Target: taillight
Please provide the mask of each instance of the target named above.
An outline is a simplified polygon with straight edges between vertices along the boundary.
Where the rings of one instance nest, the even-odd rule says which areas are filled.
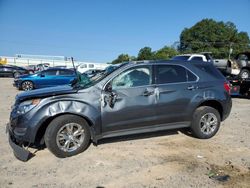
[[[224,82],[224,88],[230,95],[230,86],[229,82]]]

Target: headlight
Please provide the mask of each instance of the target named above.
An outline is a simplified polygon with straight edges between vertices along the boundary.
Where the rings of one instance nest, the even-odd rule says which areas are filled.
[[[28,100],[23,102],[18,106],[17,110],[17,114],[24,114],[28,112],[40,103],[40,99],[31,99],[33,100]]]

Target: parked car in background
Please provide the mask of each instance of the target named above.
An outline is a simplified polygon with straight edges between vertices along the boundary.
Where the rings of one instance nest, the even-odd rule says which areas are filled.
[[[214,59],[213,64],[214,62],[214,66],[222,72],[225,76],[229,74],[230,74],[231,70],[230,65],[230,63],[228,59]]]
[[[107,73],[108,73],[112,72],[120,66],[120,64],[116,64],[112,65],[109,65],[109,66],[105,68],[104,72]]]
[[[178,55],[172,58],[172,60],[176,60],[191,61],[195,61],[210,62],[219,70],[226,76],[226,75],[231,74],[231,65],[229,60],[227,59],[213,59],[212,54],[211,52],[202,52],[198,54],[186,54]]]
[[[37,71],[35,71],[36,69],[36,65],[27,65],[29,66],[25,66],[25,70],[26,68],[29,72],[29,74],[33,74]]]
[[[184,54],[175,56],[171,58],[171,60],[175,60],[188,61],[198,61],[209,62],[213,62],[213,60],[209,52],[202,52],[204,53],[196,54],[197,53],[193,54]]]
[[[230,81],[231,87],[230,86],[231,90],[230,92],[232,96],[235,96],[248,97],[249,99],[250,95],[250,80],[243,79],[239,79],[237,75],[236,77],[231,77],[227,79]]]
[[[87,149],[91,141],[97,144],[100,139],[109,137],[159,131],[173,129],[190,128],[194,136],[201,139],[207,139],[212,137],[216,134],[220,127],[220,123],[228,117],[231,111],[232,103],[229,93],[230,87],[224,76],[210,63],[204,63],[198,62],[190,63],[178,61],[153,61],[149,62],[131,62],[122,64],[112,71],[106,74],[101,74],[97,77],[83,83],[79,81],[70,86],[65,86],[49,88],[25,92],[18,94],[10,116],[10,121],[7,127],[9,134],[9,142],[14,151],[16,157],[21,160],[26,161],[31,154],[27,149],[27,146],[45,143],[47,147],[52,153],[58,157],[69,157],[77,154]]]
[[[25,67],[28,71],[29,69],[30,74],[31,74],[41,71],[48,69],[50,65],[48,64],[50,63],[44,63],[40,64],[34,65],[29,65],[26,67]]]
[[[95,70],[93,69],[103,70],[108,66],[109,66],[108,64],[100,63],[82,63],[78,66],[77,67],[77,71],[81,73],[83,73],[89,70]]]
[[[244,79],[250,79],[250,52],[244,52],[237,54],[235,58],[236,59],[232,61],[232,69],[238,69],[239,74],[239,78]]]
[[[90,78],[94,76],[99,73],[103,72],[103,70],[94,69],[90,69],[92,70],[89,70],[83,73],[84,74]]]
[[[40,88],[56,86],[61,85],[70,84],[76,77],[75,72],[74,70],[58,68],[51,68],[40,72],[38,72],[35,74],[30,75],[26,75],[20,76],[15,79],[14,80],[14,86],[21,90],[31,90]]]
[[[21,67],[10,65],[6,65],[6,64],[4,65],[0,64],[0,76],[5,77],[17,77],[21,75],[28,74],[29,74],[29,71],[26,69]]]

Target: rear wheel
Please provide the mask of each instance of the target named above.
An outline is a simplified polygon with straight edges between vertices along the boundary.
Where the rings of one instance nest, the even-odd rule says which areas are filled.
[[[34,84],[30,81],[24,81],[21,85],[21,89],[26,91],[34,89]]]
[[[219,129],[221,120],[219,112],[215,109],[211,107],[207,106],[202,106],[198,108],[194,111],[192,123],[191,125],[191,129],[194,136],[201,139],[207,139],[212,137],[216,134]]]
[[[61,158],[68,157],[78,154],[86,150],[89,145],[90,141],[90,132],[89,127],[86,121],[80,117],[73,115],[64,115],[56,118],[51,122],[46,130],[44,140],[45,138],[45,143],[48,149],[56,156]]]

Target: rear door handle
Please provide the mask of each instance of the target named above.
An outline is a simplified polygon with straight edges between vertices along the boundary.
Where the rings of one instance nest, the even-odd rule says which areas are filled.
[[[189,90],[193,90],[198,88],[196,87],[192,85],[193,86],[188,86],[187,89]]]

